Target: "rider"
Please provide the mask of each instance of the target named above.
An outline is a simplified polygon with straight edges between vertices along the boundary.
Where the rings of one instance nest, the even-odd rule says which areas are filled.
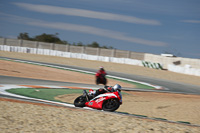
[[[102,76],[103,77],[105,81],[103,81],[104,83],[102,84],[106,85],[106,81],[105,76],[107,75],[106,71],[105,71],[103,66],[102,65],[98,71],[97,70],[95,77],[96,75],[96,84],[99,84],[101,80]]]
[[[117,91],[121,92],[121,88],[123,88],[118,84],[114,85],[113,87],[111,86],[105,86],[105,88],[101,88],[95,91],[90,90],[89,95],[95,97],[101,94],[108,92],[116,92]]]

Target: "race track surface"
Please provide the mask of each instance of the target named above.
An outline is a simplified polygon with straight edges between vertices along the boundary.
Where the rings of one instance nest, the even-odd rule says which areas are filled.
[[[135,75],[132,74],[132,75],[121,73],[107,71],[109,75],[125,78],[133,80],[140,81],[148,83],[155,85],[162,86],[168,89],[162,90],[152,90],[150,91],[169,92],[175,93],[194,94],[200,94],[200,86],[193,85],[182,83],[174,82],[169,80],[155,79],[147,77]],[[86,84],[78,84],[66,82],[62,82],[45,80],[32,79],[28,78],[24,78],[5,76],[0,76],[0,84],[23,84],[48,85],[58,85],[71,86],[96,87],[103,87],[101,86],[92,85]],[[30,62],[39,63],[50,65],[53,65],[70,68],[75,69],[83,70],[92,72],[96,72],[96,70],[94,69],[85,68],[73,66],[69,66],[65,65],[48,63],[32,61]],[[126,88],[129,89],[137,90],[139,89],[133,88]],[[139,90],[146,91],[148,90],[142,89]],[[0,57],[0,58],[5,59],[7,59],[4,57]],[[14,59],[12,58],[6,58],[9,59]],[[22,61],[26,61],[28,60],[24,60]]]
[[[142,76],[125,74],[121,73],[111,72],[108,71],[108,74],[113,76],[120,77],[133,80],[140,81],[152,84],[155,85],[162,86],[166,89],[161,90],[157,89],[147,89],[127,88],[122,88],[125,90],[154,91],[158,92],[173,93],[193,94],[195,94],[199,95],[200,93],[200,86],[185,84],[174,82],[168,80],[154,79],[147,77]],[[97,85],[87,84],[75,83],[65,82],[46,80],[35,79],[7,76],[0,75],[0,85],[10,85],[40,85],[59,86],[71,86],[96,89],[102,87],[104,86],[102,85]],[[44,101],[36,99],[22,98],[15,96],[10,95],[6,95],[2,93],[1,95],[0,93],[0,97],[5,98],[7,98],[19,100],[30,102],[47,104],[55,106],[70,107],[73,105],[63,105],[61,104],[48,101]],[[96,70],[92,69],[85,68],[72,66],[62,65],[58,64],[54,64],[39,62],[35,62],[50,65],[52,65],[64,67],[75,69],[83,70],[91,72],[96,72]],[[158,120],[161,121],[172,123],[179,123],[180,125],[180,122],[164,120],[160,119]],[[199,125],[188,124],[191,126],[199,127]],[[144,117],[146,119],[155,120],[157,119],[152,118],[148,118]],[[123,114],[123,115],[127,115],[134,116],[134,115],[127,114]],[[143,115],[138,117],[143,118]],[[120,111],[119,114],[121,114]]]

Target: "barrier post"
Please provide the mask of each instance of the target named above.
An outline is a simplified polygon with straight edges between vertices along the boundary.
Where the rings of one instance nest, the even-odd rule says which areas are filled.
[[[131,51],[127,51],[128,53],[127,54],[127,58],[131,58]]]
[[[51,50],[55,50],[55,43],[51,43]]]
[[[97,54],[95,55],[100,56],[100,53],[101,49],[99,48],[97,48]]]
[[[35,42],[36,48],[36,54],[38,54],[39,42],[37,41]]]
[[[82,46],[82,48],[81,53],[84,54],[85,52],[85,46]]]
[[[66,47],[66,52],[70,52],[70,46],[69,43]]]
[[[115,57],[116,53],[116,49],[114,49],[113,48],[111,57]]]
[[[23,40],[21,38],[19,41],[19,46],[22,47],[23,47]]]
[[[3,45],[7,45],[6,44],[7,39],[5,37],[3,40]]]

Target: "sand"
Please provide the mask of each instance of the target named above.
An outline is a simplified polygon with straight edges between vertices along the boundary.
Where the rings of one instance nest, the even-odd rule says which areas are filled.
[[[193,95],[173,94],[164,93],[150,92],[140,92],[134,91],[132,92],[128,91],[125,92],[129,94],[123,94],[123,103],[117,111],[122,112],[126,112],[130,114],[143,115],[144,115],[150,118],[162,118],[167,119],[171,121],[182,121],[189,122],[193,124],[197,124],[200,125],[200,114],[200,96],[198,95]],[[65,95],[61,95],[56,97],[55,99],[65,102],[74,104],[73,103],[74,99],[80,95],[78,94],[69,94]]]
[[[18,133],[18,132],[23,133],[21,132],[28,133],[62,133],[95,133],[93,132],[102,133],[115,133],[113,132],[122,133],[176,133],[197,133],[200,131],[200,127],[196,127],[179,124],[156,121],[146,119],[142,119],[134,117],[121,115],[107,113],[99,111],[92,111],[66,108],[49,106],[45,106],[38,104],[19,103],[15,101],[5,100],[0,99],[0,131],[3,133],[9,133],[13,132]]]

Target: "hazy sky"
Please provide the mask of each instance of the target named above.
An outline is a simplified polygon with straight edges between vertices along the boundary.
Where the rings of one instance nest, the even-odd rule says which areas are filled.
[[[75,42],[76,43],[81,42],[84,44],[88,44],[96,41],[101,45],[112,46],[117,49],[124,50],[128,50],[136,52],[141,52],[159,54],[166,52],[170,52],[182,57],[196,58],[200,58],[200,0],[120,0],[16,0],[0,0],[0,36],[8,38],[16,38],[20,33],[25,32],[29,33],[30,38],[43,33],[52,34],[59,33],[58,37],[71,43]]]

